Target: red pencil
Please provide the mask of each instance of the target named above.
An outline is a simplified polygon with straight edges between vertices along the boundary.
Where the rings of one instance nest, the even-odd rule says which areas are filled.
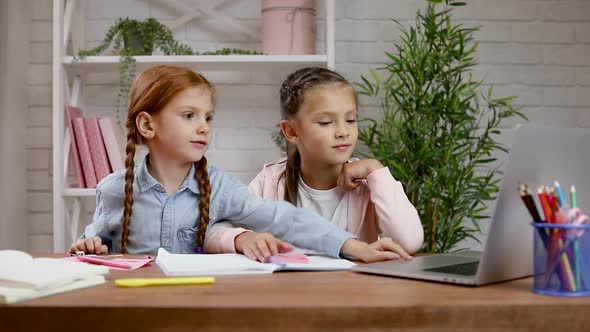
[[[543,192],[542,188],[538,188],[538,195],[543,212],[545,216],[545,222],[550,224],[551,220],[551,210],[550,210],[546,195]]]

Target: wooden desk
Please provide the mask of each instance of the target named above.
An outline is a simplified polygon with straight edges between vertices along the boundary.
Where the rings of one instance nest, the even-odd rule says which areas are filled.
[[[221,331],[330,331],[390,331],[394,330],[415,331],[463,331],[475,329],[489,331],[588,331],[590,327],[590,298],[571,298],[542,296],[529,291],[533,280],[527,279],[476,288],[407,280],[348,272],[281,272],[270,275],[218,276],[215,284],[202,286],[174,286],[128,289],[115,287],[113,279],[127,277],[154,277],[163,276],[156,264],[151,266],[134,271],[110,271],[108,284],[8,306],[0,306],[0,330],[46,331],[50,330],[69,331],[187,331],[198,330]]]

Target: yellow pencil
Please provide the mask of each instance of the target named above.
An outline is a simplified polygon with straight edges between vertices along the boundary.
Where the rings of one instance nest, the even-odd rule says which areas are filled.
[[[135,278],[119,279],[115,280],[115,284],[119,287],[134,287],[157,286],[182,285],[199,285],[212,284],[216,281],[214,277],[177,277],[169,278],[163,277],[165,278]]]

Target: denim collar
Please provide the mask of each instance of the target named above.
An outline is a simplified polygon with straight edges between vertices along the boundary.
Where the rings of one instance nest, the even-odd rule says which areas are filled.
[[[164,188],[162,184],[161,184],[149,173],[148,169],[149,153],[143,160],[139,167],[137,175],[137,182],[140,193],[151,189],[154,187],[160,188]],[[182,191],[188,188],[190,190],[197,195],[199,192],[199,186],[196,180],[195,175],[195,167],[194,162],[191,166],[189,173],[177,191]]]

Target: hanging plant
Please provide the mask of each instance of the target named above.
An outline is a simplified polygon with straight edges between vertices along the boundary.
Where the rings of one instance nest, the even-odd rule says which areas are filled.
[[[143,21],[126,18],[120,18],[108,30],[102,42],[97,46],[88,50],[81,50],[73,61],[82,60],[86,57],[100,55],[110,47],[114,55],[119,55],[119,90],[116,103],[116,119],[120,126],[122,122],[121,109],[126,109],[131,86],[136,76],[136,65],[134,56],[143,55],[151,55],[154,50],[159,50],[165,55],[222,55],[239,54],[246,55],[261,54],[255,51],[225,48],[214,51],[201,53],[193,51],[189,46],[175,40],[169,28],[154,18],[149,18]]]

